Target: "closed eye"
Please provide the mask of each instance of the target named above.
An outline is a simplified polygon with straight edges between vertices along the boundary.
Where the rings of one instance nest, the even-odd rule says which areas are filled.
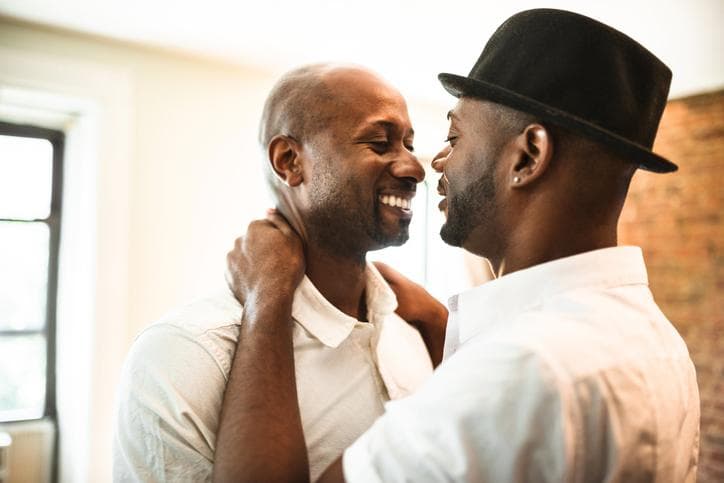
[[[388,150],[390,144],[389,141],[385,140],[384,141],[381,140],[377,141],[369,141],[368,143],[376,153],[382,153]]]
[[[447,137],[444,142],[449,143],[451,147],[454,146],[455,143],[458,137],[456,136],[451,135]]]

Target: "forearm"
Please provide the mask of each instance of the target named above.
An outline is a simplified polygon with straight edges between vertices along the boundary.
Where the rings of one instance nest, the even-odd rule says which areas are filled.
[[[240,330],[240,336],[224,397],[217,440],[214,467],[214,481],[222,482],[239,481],[271,481],[288,482],[309,480],[308,460],[298,404],[294,368],[294,355],[292,341],[291,298],[268,297],[257,300],[253,297],[247,301]]]
[[[442,360],[448,313],[444,305],[438,303],[432,307],[422,315],[413,320],[408,322],[416,328],[420,333],[429,353],[433,366],[436,367],[440,364]]]

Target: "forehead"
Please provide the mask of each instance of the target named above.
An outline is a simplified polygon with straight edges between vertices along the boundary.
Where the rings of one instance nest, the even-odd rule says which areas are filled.
[[[475,127],[483,125],[489,120],[492,107],[492,103],[488,101],[467,97],[461,97],[458,101],[453,109],[448,112],[447,116],[453,126],[462,127]]]
[[[334,98],[331,108],[337,111],[333,117],[337,126],[352,129],[370,128],[384,126],[394,127],[406,131],[412,130],[405,100],[396,89],[372,73],[361,69],[345,69],[326,74],[324,81]]]

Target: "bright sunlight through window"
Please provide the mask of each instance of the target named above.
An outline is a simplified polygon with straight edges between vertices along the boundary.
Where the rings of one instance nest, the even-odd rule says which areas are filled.
[[[47,414],[49,357],[52,352],[52,318],[54,314],[54,300],[48,298],[55,295],[54,268],[51,262],[57,257],[57,239],[58,207],[53,204],[54,146],[49,139],[36,137],[48,133],[62,138],[62,134],[52,131],[0,123],[0,251],[0,422],[18,420],[37,419]]]

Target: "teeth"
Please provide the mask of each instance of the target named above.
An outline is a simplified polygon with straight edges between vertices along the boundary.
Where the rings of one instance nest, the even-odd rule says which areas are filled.
[[[405,198],[399,197],[392,195],[381,195],[379,199],[382,203],[392,207],[396,207],[404,209],[411,209],[411,200]]]

